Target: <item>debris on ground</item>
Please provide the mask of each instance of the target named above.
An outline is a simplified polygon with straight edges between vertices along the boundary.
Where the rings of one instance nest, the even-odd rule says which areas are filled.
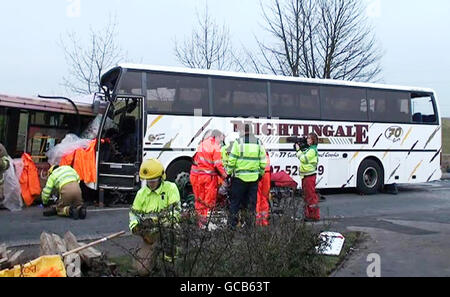
[[[75,235],[68,231],[63,238],[56,234],[51,234],[43,232],[40,237],[40,256],[39,258],[25,264],[20,263],[20,255],[25,251],[21,250],[13,253],[7,249],[6,245],[0,245],[0,276],[11,277],[24,277],[49,276],[53,277],[58,276],[63,277],[100,276],[116,276],[117,265],[107,260],[106,255],[93,247],[95,245],[108,240],[125,234],[124,231],[117,233],[111,235],[87,244],[79,243]]]
[[[321,242],[320,248],[316,247],[317,252],[320,254],[334,256],[339,256],[343,247],[345,239],[343,235],[339,233],[335,232],[323,232],[320,234]]]
[[[1,246],[0,244],[0,270],[7,269],[11,268],[18,264],[19,264],[20,257],[24,251],[25,250],[21,250],[14,252],[10,250],[8,250],[6,245],[2,244]]]

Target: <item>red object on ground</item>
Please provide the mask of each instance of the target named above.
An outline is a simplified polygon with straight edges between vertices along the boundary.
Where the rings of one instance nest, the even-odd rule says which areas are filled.
[[[286,172],[282,171],[279,171],[281,172],[271,174],[271,182],[277,187],[287,187],[296,189],[298,186],[297,182],[294,181]]]

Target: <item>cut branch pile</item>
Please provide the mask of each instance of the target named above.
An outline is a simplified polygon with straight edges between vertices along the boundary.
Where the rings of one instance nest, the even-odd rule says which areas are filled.
[[[67,275],[73,277],[81,277],[81,267],[85,265],[88,270],[95,269],[96,266],[102,265],[103,255],[100,251],[92,247],[81,250],[76,253],[73,253],[66,256],[62,255],[70,251],[86,245],[78,242],[76,236],[69,231],[62,238],[56,234],[49,234],[45,232],[42,233],[40,239],[41,240],[40,247],[40,256],[49,255],[54,255],[58,254],[63,256],[64,262],[66,267]]]
[[[20,257],[24,251],[25,250],[20,250],[13,253],[9,250],[8,250],[6,245],[2,244],[1,246],[0,244],[0,270],[7,269],[11,268],[18,264],[19,264]]]

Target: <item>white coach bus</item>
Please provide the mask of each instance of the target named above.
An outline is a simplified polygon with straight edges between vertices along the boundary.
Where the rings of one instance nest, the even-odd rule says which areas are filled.
[[[270,156],[273,172],[285,171],[300,184],[299,163],[293,150],[292,138],[304,136],[313,131],[319,136],[319,162],[317,188],[338,188],[355,187],[362,193],[373,194],[386,185],[397,183],[421,183],[441,179],[441,124],[437,100],[433,90],[421,88],[326,80],[176,68],[123,64],[105,73],[102,78],[101,85],[111,103],[103,119],[99,137],[109,140],[98,143],[98,189],[126,191],[139,189],[138,168],[143,159],[157,158],[165,165],[168,179],[173,181],[180,172],[189,172],[191,161],[199,142],[208,130],[217,129],[228,135],[235,133],[242,124],[248,123],[252,124],[254,134],[262,140]]]

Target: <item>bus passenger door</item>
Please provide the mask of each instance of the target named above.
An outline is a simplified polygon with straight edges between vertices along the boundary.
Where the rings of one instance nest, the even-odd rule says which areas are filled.
[[[140,187],[139,180],[139,168],[142,160],[143,108],[143,97],[133,96],[120,97],[118,96],[114,102],[110,103],[102,122],[100,137],[101,141],[99,146],[97,162],[98,174],[97,188],[101,190],[136,191]]]

